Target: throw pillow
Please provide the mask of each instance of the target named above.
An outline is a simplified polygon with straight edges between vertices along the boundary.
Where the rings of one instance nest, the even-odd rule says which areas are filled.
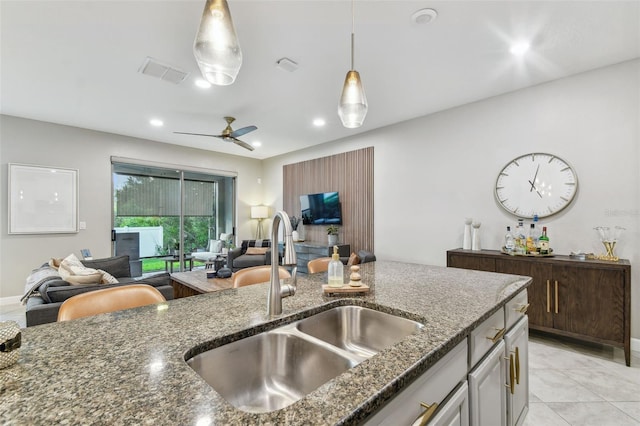
[[[246,253],[244,254],[251,255],[264,255],[269,249],[269,247],[248,247]]]
[[[100,283],[102,282],[103,272],[96,269],[86,268],[74,254],[71,254],[63,259],[60,263],[58,271],[62,279],[73,285],[76,284],[83,284]]]
[[[222,240],[210,240],[208,251],[208,252],[213,253],[221,253],[222,251],[222,247],[223,243]]]

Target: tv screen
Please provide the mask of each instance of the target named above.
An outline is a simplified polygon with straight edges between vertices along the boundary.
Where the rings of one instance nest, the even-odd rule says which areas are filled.
[[[338,192],[326,192],[328,193],[310,194],[300,196],[301,214],[303,220],[303,224],[319,225],[328,224],[342,224],[341,210]]]

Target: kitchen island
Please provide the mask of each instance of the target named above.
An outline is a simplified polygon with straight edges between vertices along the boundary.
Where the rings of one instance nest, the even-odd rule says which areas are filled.
[[[152,306],[24,329],[18,363],[0,372],[0,424],[164,424],[197,425],[228,424],[352,424],[360,422],[418,377],[467,337],[471,331],[529,285],[531,279],[526,277],[421,265],[379,261],[361,265],[362,281],[372,289],[364,296],[344,298],[324,296],[322,292],[324,273],[299,277],[297,295],[283,299],[283,314],[274,320],[266,314],[268,283],[169,301],[162,306]],[[302,318],[331,306],[347,304],[365,306],[406,317],[424,323],[423,329],[326,383],[299,401],[281,410],[260,414],[241,412],[228,403],[187,365],[184,354],[208,341],[212,347]]]

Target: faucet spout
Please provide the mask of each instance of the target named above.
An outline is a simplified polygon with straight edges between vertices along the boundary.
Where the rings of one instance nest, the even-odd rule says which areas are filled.
[[[277,211],[273,219],[271,237],[272,248],[271,253],[271,264],[270,283],[267,302],[268,306],[268,316],[274,316],[282,314],[282,298],[294,295],[296,290],[297,261],[292,236],[292,227],[287,213],[283,211]],[[284,225],[284,255],[282,265],[292,265],[292,279],[293,285],[281,285],[280,281],[279,272],[278,250],[276,244],[278,237],[278,230],[281,223]]]

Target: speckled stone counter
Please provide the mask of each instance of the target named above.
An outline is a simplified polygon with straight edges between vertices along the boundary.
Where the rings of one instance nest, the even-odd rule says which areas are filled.
[[[245,424],[354,424],[361,421],[433,364],[468,335],[470,331],[528,285],[530,278],[440,267],[379,261],[362,265],[361,275],[372,291],[365,296],[344,298],[324,296],[321,289],[324,274],[299,277],[297,295],[283,300],[283,314],[274,320],[265,315],[268,283],[169,301],[165,309],[151,306],[60,323],[47,324],[23,330],[23,342],[18,363],[0,372],[0,424],[165,424],[180,425]],[[337,377],[290,406],[272,413],[252,414],[237,410],[220,396],[185,363],[185,354],[205,342],[211,347],[305,317],[333,305],[355,304],[397,314],[422,322],[425,328]]]

